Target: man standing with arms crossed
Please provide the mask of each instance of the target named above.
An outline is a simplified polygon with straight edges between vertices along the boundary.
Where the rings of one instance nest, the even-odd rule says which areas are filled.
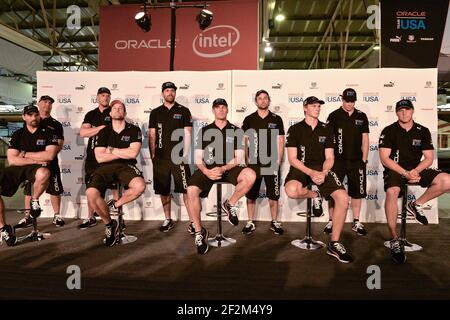
[[[335,159],[333,169],[342,184],[346,175],[348,182],[348,194],[351,199],[351,205],[354,221],[351,229],[359,235],[366,235],[367,233],[363,225],[359,220],[361,208],[362,199],[366,197],[366,169],[369,147],[369,130],[368,119],[365,113],[355,108],[355,102],[358,98],[355,90],[351,88],[346,88],[342,94],[342,107],[329,114],[327,121],[334,133],[335,141],[334,151]],[[325,233],[331,234],[332,230],[332,219],[334,206],[334,202],[330,199],[329,204],[329,221],[324,230]]]
[[[191,143],[192,127],[192,118],[189,109],[179,104],[175,100],[177,87],[171,82],[166,82],[162,84],[162,90],[163,104],[152,111],[149,117],[149,148],[150,154],[153,164],[153,169],[154,189],[155,193],[160,195],[164,213],[165,219],[159,230],[162,232],[167,232],[174,227],[174,223],[171,217],[171,178],[173,175],[174,181],[174,193],[183,193],[183,200],[187,209],[188,205],[186,199],[187,181],[191,175],[189,166],[187,163]],[[172,150],[180,143],[180,139],[176,139],[172,140],[172,133],[177,130],[182,132],[183,149],[175,156],[179,159],[172,159]],[[194,234],[194,228],[191,217],[187,230],[189,234]],[[182,159],[181,163],[175,164],[175,160]]]
[[[277,221],[278,211],[278,201],[280,197],[280,168],[283,156],[285,140],[284,135],[284,126],[281,117],[269,111],[270,97],[267,91],[263,90],[259,90],[255,95],[255,103],[257,107],[257,111],[247,116],[244,120],[242,127],[245,133],[246,149],[246,157],[248,166],[255,171],[257,177],[250,191],[246,194],[247,200],[248,221],[246,225],[241,231],[245,234],[251,234],[255,229],[254,220],[256,201],[259,195],[260,187],[264,178],[266,189],[266,196],[268,197],[272,220],[269,228],[277,235],[282,235],[284,231],[281,226],[281,223]],[[262,163],[261,156],[265,157],[269,162]],[[276,154],[272,154],[272,149],[276,150]]]

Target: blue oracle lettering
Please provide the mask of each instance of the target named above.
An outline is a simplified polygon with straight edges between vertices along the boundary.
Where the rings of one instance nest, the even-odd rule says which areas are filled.
[[[62,98],[58,98],[58,103],[64,104],[71,103],[71,98],[67,97],[60,97]]]
[[[412,141],[412,145],[415,146],[421,146],[422,144],[420,139],[413,139]]]
[[[397,29],[408,30],[426,30],[426,25],[424,20],[422,19],[398,19],[397,22]]]
[[[379,102],[379,97],[377,96],[364,96],[363,99],[366,102]]]
[[[304,100],[303,97],[293,96],[294,97],[289,97],[289,103],[303,103]]]
[[[126,98],[125,101],[128,104],[140,104],[140,102],[139,98]]]
[[[195,103],[200,104],[209,104],[209,99],[207,98],[201,97],[203,98],[195,98]]]
[[[269,129],[273,129],[277,128],[277,124],[275,123],[268,123],[268,127]]]
[[[128,142],[130,141],[130,136],[122,136],[121,139],[121,141]]]
[[[319,143],[324,143],[326,141],[326,137],[324,136],[319,136],[318,139],[319,139]]]
[[[174,114],[173,118],[177,120],[181,120],[183,118],[182,114]]]
[[[39,139],[36,141],[36,145],[39,146],[43,146],[47,143],[44,142],[47,142],[43,139]]]
[[[341,98],[338,96],[330,96],[326,98],[326,101],[329,102],[341,102]]]
[[[355,125],[361,126],[362,124],[363,126],[363,120],[355,120]]]

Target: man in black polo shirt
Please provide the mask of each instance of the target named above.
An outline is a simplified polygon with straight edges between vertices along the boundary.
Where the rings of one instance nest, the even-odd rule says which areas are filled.
[[[49,167],[51,174],[48,187],[46,191],[50,195],[50,199],[54,213],[53,223],[58,227],[64,226],[65,222],[60,216],[61,200],[61,195],[63,192],[63,188],[60,169],[57,155],[50,163]],[[39,100],[38,107],[40,114],[40,127],[48,128],[54,131],[58,139],[58,152],[60,152],[64,143],[64,136],[62,124],[51,116],[52,106],[54,102],[53,98],[47,95],[43,95]],[[14,228],[16,229],[28,227],[32,225],[32,220],[27,212],[25,216]],[[27,183],[24,188],[25,196],[25,208],[29,210],[29,208],[31,197],[31,184]]]
[[[225,200],[222,206],[223,211],[227,214],[231,224],[236,226],[239,223],[237,201],[249,191],[253,184],[256,178],[255,172],[251,169],[240,165],[244,159],[244,149],[243,132],[237,127],[231,124],[227,119],[228,109],[228,105],[225,99],[217,98],[213,103],[212,107],[215,119],[214,122],[202,128],[197,135],[195,142],[195,162],[198,169],[188,181],[187,195],[189,206],[190,216],[193,220],[195,229],[195,244],[199,254],[205,254],[208,250],[208,231],[202,227],[200,215],[201,211],[201,206],[200,197],[207,197],[215,181],[226,181],[235,185],[235,190],[229,199]]]
[[[346,175],[348,180],[348,194],[351,198],[351,206],[354,220],[352,228],[358,235],[366,235],[366,231],[362,223],[359,221],[362,199],[366,197],[366,166],[368,157],[369,145],[369,130],[368,119],[365,113],[355,108],[355,102],[358,98],[355,90],[351,88],[346,88],[342,94],[342,107],[329,114],[327,122],[334,132],[335,141],[334,152],[335,159],[333,169],[336,174],[342,183]],[[332,217],[334,204],[331,199],[329,202],[329,221],[324,230],[325,233],[331,234],[332,230]]]
[[[23,113],[24,127],[18,130],[12,135],[7,153],[8,167],[0,170],[0,235],[10,247],[15,245],[17,240],[15,236],[15,231],[11,226],[6,224],[4,212],[4,204],[1,196],[11,197],[15,194],[21,183],[27,180],[33,183],[32,188],[33,188],[32,197],[30,205],[30,216],[37,218],[41,213],[41,208],[38,200],[41,195],[47,188],[50,175],[50,171],[47,167],[50,162],[54,159],[58,151],[58,146],[57,137],[52,130],[39,126],[40,119],[39,115],[39,111],[37,107],[31,105],[24,108]]]
[[[136,126],[125,121],[126,111],[124,103],[119,100],[114,100],[111,104],[111,108],[110,115],[112,119],[112,125],[104,127],[98,134],[95,144],[95,156],[99,166],[92,174],[86,190],[86,194],[90,205],[100,216],[106,226],[106,231],[105,246],[112,246],[119,241],[119,226],[117,221],[111,218],[108,209],[117,212],[118,208],[138,198],[145,191],[145,182],[143,178],[142,173],[136,166],[136,159],[140,152],[142,143],[142,134],[140,129]],[[104,198],[106,189],[115,182],[119,182],[126,190],[120,199],[116,200],[112,199],[107,204]]]
[[[429,129],[413,121],[414,108],[411,100],[401,100],[396,103],[396,113],[399,120],[384,128],[379,139],[379,151],[380,159],[384,167],[384,187],[386,194],[385,209],[389,230],[393,238],[390,242],[391,254],[395,262],[402,263],[406,261],[403,242],[399,240],[396,230],[398,206],[396,201],[402,194],[403,187],[406,182],[417,183],[422,187],[427,189],[416,201],[408,202],[407,211],[414,216],[416,220],[422,224],[428,224],[428,220],[424,214],[423,207],[426,202],[450,191],[450,175],[437,169],[429,168],[433,162],[433,144]]]
[[[255,212],[256,199],[258,198],[261,184],[264,178],[266,189],[266,195],[269,199],[269,203],[272,219],[270,228],[275,234],[279,235],[283,234],[281,223],[277,221],[278,211],[278,202],[280,195],[280,175],[279,168],[282,162],[285,142],[284,133],[284,126],[281,117],[273,113],[269,110],[270,100],[269,94],[264,90],[259,90],[255,95],[255,103],[257,107],[257,111],[247,116],[243,122],[242,128],[245,132],[246,150],[246,157],[248,166],[255,171],[257,177],[250,191],[246,194],[247,200],[248,221],[246,225],[241,231],[245,234],[250,234],[256,229],[253,220]]]
[[[97,97],[98,107],[90,111],[86,114],[80,129],[80,137],[84,138],[89,137],[88,144],[86,151],[86,157],[84,166],[85,174],[85,184],[87,185],[90,177],[94,170],[99,166],[94,154],[95,139],[99,131],[111,124],[110,111],[110,107],[109,105],[111,97],[111,93],[109,89],[105,87],[100,87],[97,92]],[[82,221],[82,222],[79,226],[80,229],[85,229],[96,225],[97,223],[94,210],[88,203],[88,218]],[[113,196],[117,199],[117,191],[113,189]]]
[[[291,166],[288,174],[285,180],[285,190],[287,195],[291,198],[296,199],[313,198],[314,204],[313,215],[322,215],[321,204],[321,197],[323,196],[327,199],[332,198],[335,203],[331,240],[327,246],[327,254],[337,258],[340,262],[347,263],[354,261],[342,244],[338,242],[344,225],[348,206],[348,196],[342,184],[335,173],[331,170],[334,160],[334,147],[333,134],[330,127],[318,120],[320,112],[320,106],[325,103],[316,97],[312,96],[304,100],[304,107],[305,119],[289,128],[286,143],[289,162]],[[317,185],[319,191],[308,190],[307,186],[310,182]]]
[[[187,163],[191,141],[192,129],[192,118],[189,109],[179,104],[175,100],[177,87],[171,82],[166,82],[162,84],[162,90],[163,104],[152,111],[149,117],[149,147],[151,158],[153,162],[153,184],[155,193],[160,195],[165,217],[164,221],[160,228],[160,232],[166,232],[173,228],[174,224],[171,218],[171,175],[174,179],[174,193],[183,193],[183,200],[187,208],[186,197],[187,181],[191,175],[189,166]],[[172,151],[181,141],[183,144],[183,149],[177,154],[172,155]],[[193,235],[194,231],[191,218],[188,227],[188,232]],[[173,134],[177,134],[177,137],[172,137]]]

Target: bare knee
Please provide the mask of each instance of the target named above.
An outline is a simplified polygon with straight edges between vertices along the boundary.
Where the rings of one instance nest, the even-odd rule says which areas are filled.
[[[256,175],[255,171],[249,168],[244,168],[246,169],[243,169],[239,176],[242,180],[240,181],[244,181],[246,185],[253,185],[256,179]]]
[[[47,181],[50,177],[50,171],[46,168],[38,168],[35,175],[35,180],[40,182],[45,181]]]

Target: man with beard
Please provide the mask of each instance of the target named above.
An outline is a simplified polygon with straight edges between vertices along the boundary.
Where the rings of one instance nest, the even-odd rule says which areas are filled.
[[[163,104],[152,111],[149,117],[149,131],[148,131],[150,155],[153,163],[153,177],[154,181],[153,185],[155,193],[160,195],[164,213],[165,219],[159,230],[162,232],[167,232],[174,227],[174,223],[171,217],[171,178],[173,175],[174,183],[174,193],[183,193],[183,200],[187,208],[186,196],[187,182],[191,175],[189,166],[187,162],[190,147],[192,130],[192,118],[189,109],[179,104],[175,100],[177,87],[171,82],[166,82],[162,84],[162,92]],[[180,143],[180,139],[183,144],[182,150],[177,154],[172,155],[172,150]],[[194,234],[194,228],[191,218],[187,229],[188,233]],[[172,139],[172,133],[178,133],[180,138],[176,139]]]
[[[259,90],[255,95],[255,103],[257,107],[257,111],[249,115],[244,119],[242,128],[245,132],[246,150],[246,157],[248,166],[255,171],[257,177],[250,191],[246,195],[247,201],[248,220],[246,226],[241,230],[245,234],[251,234],[255,229],[255,225],[253,221],[255,213],[256,200],[259,196],[260,186],[264,178],[266,189],[265,195],[268,197],[272,220],[269,228],[277,235],[283,234],[281,223],[277,221],[278,211],[278,201],[280,197],[280,174],[279,170],[283,157],[285,140],[284,135],[284,126],[281,117],[273,113],[269,110],[270,100],[269,94],[264,90]],[[277,151],[272,155],[272,149]],[[263,162],[261,157],[266,157]]]
[[[142,134],[140,129],[136,126],[125,121],[126,112],[126,108],[123,102],[119,100],[114,100],[111,104],[110,115],[112,119],[112,125],[103,128],[98,134],[95,145],[95,156],[99,166],[92,174],[89,181],[86,192],[87,198],[90,205],[100,216],[106,226],[105,235],[106,233],[105,246],[112,246],[117,243],[120,239],[118,222],[110,217],[110,211],[117,212],[119,208],[125,204],[133,201],[139,197],[145,190],[145,182],[143,178],[142,173],[136,166],[137,161],[136,159],[140,152],[142,144]],[[104,198],[105,192],[107,188],[117,181],[126,189],[123,195],[117,200],[111,199],[107,204]]]
[[[12,135],[7,153],[7,159],[10,166],[0,170],[0,235],[9,247],[15,245],[17,241],[14,230],[11,226],[6,224],[4,212],[4,204],[1,196],[11,197],[15,194],[20,184],[27,180],[32,184],[32,197],[30,203],[30,215],[35,218],[39,217],[41,213],[41,208],[39,202],[39,198],[47,188],[50,176],[50,171],[47,167],[50,162],[54,159],[59,149],[58,144],[58,140],[56,134],[50,129],[39,126],[40,119],[38,107],[31,105],[24,108],[22,117],[24,121],[24,127],[18,130]]]
[[[64,192],[61,178],[61,174],[57,155],[50,163],[49,167],[51,174],[48,187],[46,191],[50,195],[50,199],[54,213],[53,223],[58,227],[65,226],[65,221],[60,217],[61,201],[61,194]],[[55,100],[46,94],[39,99],[38,106],[40,117],[40,126],[54,131],[58,139],[58,154],[61,150],[64,143],[64,136],[62,124],[51,116],[52,106]],[[27,212],[24,218],[16,225],[13,227],[16,229],[28,227],[32,225],[32,220]],[[29,210],[29,207],[31,199],[31,184],[27,183],[24,188],[25,196],[25,208]]]

